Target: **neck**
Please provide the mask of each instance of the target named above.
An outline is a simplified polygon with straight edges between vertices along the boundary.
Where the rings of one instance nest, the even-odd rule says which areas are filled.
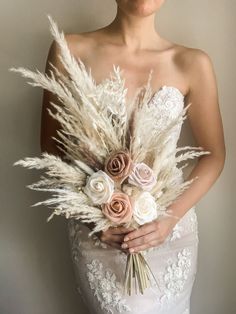
[[[121,11],[118,6],[116,16],[114,20],[106,27],[107,31],[111,32],[116,35],[117,35],[119,43],[127,47],[131,51],[136,51],[146,49],[150,49],[156,45],[160,40],[161,38],[157,32],[155,28],[155,14],[150,15],[145,17],[141,17],[132,15],[128,15]]]

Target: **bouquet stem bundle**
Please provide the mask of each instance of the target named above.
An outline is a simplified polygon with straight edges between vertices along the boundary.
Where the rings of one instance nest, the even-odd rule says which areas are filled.
[[[138,252],[140,253],[129,253],[127,257],[127,261],[126,265],[125,274],[124,287],[123,291],[129,295],[132,295],[134,287],[136,295],[138,291],[142,294],[144,294],[144,291],[147,287],[148,289],[151,285],[151,281],[150,274],[154,279],[158,287],[158,284],[156,280],[156,279],[142,253],[143,252]]]

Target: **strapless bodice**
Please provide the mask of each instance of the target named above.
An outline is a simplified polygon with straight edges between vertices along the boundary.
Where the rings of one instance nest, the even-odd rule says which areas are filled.
[[[158,122],[160,128],[165,128],[167,124],[169,124],[171,120],[175,119],[180,113],[184,107],[184,101],[185,97],[182,93],[177,87],[169,86],[164,85],[153,95],[150,101],[150,105],[154,105],[160,114],[159,116],[160,118]]]

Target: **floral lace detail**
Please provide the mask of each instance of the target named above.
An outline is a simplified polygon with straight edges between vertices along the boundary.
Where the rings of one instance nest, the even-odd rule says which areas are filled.
[[[180,221],[176,224],[172,230],[172,232],[170,233],[162,244],[154,247],[149,248],[141,252],[145,255],[152,251],[156,252],[165,248],[169,248],[171,242],[181,238],[185,235],[192,233],[194,233],[196,237],[197,242],[195,243],[198,243],[198,227],[197,216],[195,212],[195,207],[192,207]]]
[[[108,246],[107,244],[102,242],[96,235],[92,235],[92,239],[95,246],[97,246],[101,247],[105,249],[109,247]]]
[[[178,88],[164,85],[158,92],[156,92],[150,102],[150,104],[154,106],[158,112],[158,121],[155,122],[155,129],[158,130],[163,131],[168,124],[172,121],[177,118],[181,111],[184,107],[184,97]],[[173,128],[169,136],[169,140],[167,141],[165,149],[170,151],[175,149],[181,131],[181,127],[184,121],[181,121]]]
[[[82,233],[82,231],[79,224],[73,219],[70,219],[68,223],[69,232],[69,236],[71,244],[71,252],[72,258],[75,263],[78,262],[79,254],[79,248],[81,244],[81,239],[80,237]]]
[[[102,262],[97,259],[93,259],[91,263],[86,264],[88,269],[87,276],[91,289],[94,290],[94,294],[97,298],[100,304],[102,309],[104,309],[109,313],[113,313],[114,308],[118,313],[122,313],[131,311],[130,307],[125,304],[125,300],[122,296],[122,285],[116,279],[116,275],[109,269],[104,270]]]
[[[86,300],[86,298],[85,300],[84,294],[83,294],[81,289],[80,286],[77,285],[76,288],[76,290],[78,293],[86,308],[86,303],[87,305]]]
[[[198,225],[197,216],[195,211],[195,207],[193,207],[188,211],[190,212],[187,212],[185,217],[183,217],[182,221],[179,221],[174,227],[170,235],[169,240],[172,241],[179,239],[186,234],[195,232],[197,241],[198,239]]]
[[[168,119],[175,118],[184,105],[184,97],[178,88],[164,85],[154,96],[151,100],[152,104],[153,102],[157,108],[158,109],[160,109],[163,118],[168,116]],[[158,121],[162,122],[162,118]],[[163,124],[159,126],[163,126]]]
[[[83,228],[84,226],[79,222],[74,219],[70,219],[69,223],[69,236],[71,241],[74,254],[73,254],[75,258],[75,256],[78,252],[78,247],[80,247],[83,241],[81,240],[81,236],[83,232]],[[91,236],[91,238],[89,239],[87,236],[87,239],[90,240],[93,242],[94,246],[98,246],[104,248],[104,249],[108,248],[108,246],[105,242],[104,244],[95,234]],[[76,248],[77,246],[77,250]]]
[[[190,312],[188,308],[181,314],[190,314]]]
[[[189,226],[191,231],[195,231],[195,229],[196,229],[198,225],[197,216],[195,212],[194,212],[192,216],[190,218]]]
[[[191,250],[188,248],[184,248],[184,249],[177,253],[177,261],[174,261],[172,258],[168,259],[167,264],[166,271],[165,273],[161,273],[161,279],[164,292],[163,296],[161,297],[161,301],[164,302],[170,300],[171,298],[175,298],[179,296],[180,292],[182,292],[184,287],[185,282],[187,281],[188,275],[190,271],[191,265]]]
[[[181,237],[181,233],[184,229],[183,230],[183,226],[181,226],[178,224],[176,224],[172,231],[170,239],[170,241],[175,241],[173,240],[180,239]]]

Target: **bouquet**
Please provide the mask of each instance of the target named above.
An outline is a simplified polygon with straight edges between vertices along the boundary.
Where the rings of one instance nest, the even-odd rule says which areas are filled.
[[[60,122],[61,128],[57,131],[58,137],[53,138],[66,159],[43,151],[40,157],[27,157],[14,163],[30,169],[45,169],[45,175],[40,176],[39,182],[26,186],[33,190],[50,192],[50,198],[32,205],[37,206],[43,204],[53,210],[47,221],[51,220],[54,215],[61,215],[67,218],[77,219],[84,223],[93,223],[94,227],[88,235],[107,230],[111,226],[137,227],[166,215],[171,215],[167,208],[192,182],[196,178],[180,183],[179,175],[181,168],[177,168],[177,163],[205,154],[210,154],[199,147],[181,147],[171,150],[167,149],[172,133],[176,126],[180,125],[186,117],[186,112],[190,104],[183,109],[180,114],[161,131],[156,127],[160,118],[155,107],[150,105],[152,90],[150,85],[151,71],[146,85],[137,92],[129,107],[126,103],[125,97],[127,90],[124,86],[124,81],[119,66],[113,65],[113,73],[100,84],[96,84],[91,74],[91,68],[89,72],[80,58],[76,59],[70,52],[63,32],[59,31],[57,25],[48,14],[51,33],[60,48],[59,57],[68,75],[63,74],[50,62],[50,76],[42,73],[38,70],[32,71],[22,67],[10,69],[31,80],[28,84],[46,89],[57,95],[60,104],[50,103],[56,110],[55,114],[48,108],[49,114]],[[124,291],[131,295],[134,281],[137,294],[137,285],[142,295],[146,288],[150,286],[150,277],[151,271],[141,251],[137,253],[128,253],[124,281]],[[152,155],[150,164],[146,161]]]

